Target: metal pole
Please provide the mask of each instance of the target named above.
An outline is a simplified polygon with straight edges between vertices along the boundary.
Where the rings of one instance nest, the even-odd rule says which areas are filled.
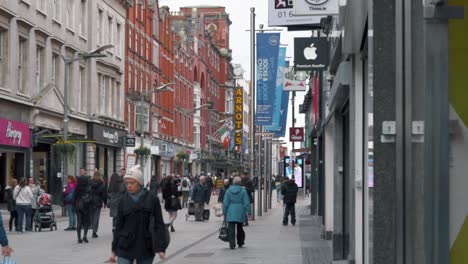
[[[140,147],[142,148],[144,144],[143,133],[143,110],[144,96],[142,90],[140,96],[141,96],[140,111],[140,135],[141,141]],[[143,158],[139,156],[140,160],[141,169],[143,173],[143,178],[145,178],[144,175],[143,162]]]
[[[211,125],[212,127],[211,120],[211,113],[208,109],[208,113],[209,129],[209,134],[208,132],[209,140],[209,160],[207,165],[210,165],[208,166],[207,167],[207,173],[211,173],[211,167],[212,149],[212,138]]]
[[[268,145],[269,158],[268,161],[269,166],[268,167],[269,172],[267,180],[268,200],[268,208],[271,209],[272,207],[272,192],[271,188],[272,174],[272,166],[273,162],[272,161],[273,157],[272,152],[272,144],[274,144],[270,141]]]
[[[264,158],[263,156],[264,163],[264,167],[262,175],[262,180],[264,193],[263,198],[263,208],[264,212],[267,212],[267,207],[268,209],[267,202],[267,195],[268,195],[267,191],[267,187],[268,167],[268,156],[269,158],[268,151],[268,137],[265,137],[264,140],[264,147],[263,145],[264,151]]]
[[[69,120],[68,115],[68,107],[69,101],[68,103],[69,98],[68,94],[69,86],[69,73],[71,61],[65,61],[65,75],[64,96],[64,114],[63,135],[63,140],[66,141],[68,140],[68,124]],[[67,172],[67,166],[66,155],[63,155],[63,162],[62,183],[62,188],[64,185]]]
[[[255,167],[255,159],[254,155],[255,141],[255,86],[256,88],[255,81],[255,7],[250,8],[251,13],[250,20],[251,28],[250,32],[251,48],[250,60],[251,64],[251,70],[250,99],[251,97],[250,104],[250,119],[249,130],[251,131],[250,140],[250,149],[249,153],[250,161],[250,173],[251,177],[254,177]],[[259,217],[261,214],[261,210],[259,210]],[[258,200],[258,203],[260,207],[260,200]],[[252,213],[253,217],[256,214]],[[254,207],[255,205],[255,199],[254,201]],[[260,190],[259,193],[260,196]]]
[[[263,142],[262,135],[260,134],[260,136],[258,142],[258,160],[257,179],[258,199],[258,215],[262,217],[262,188],[261,190],[262,183],[263,165],[262,167],[263,151],[262,153]],[[263,128],[264,127],[260,126],[260,133],[261,133],[263,133]]]

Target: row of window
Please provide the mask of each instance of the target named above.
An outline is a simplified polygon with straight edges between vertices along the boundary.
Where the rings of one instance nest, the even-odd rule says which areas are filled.
[[[144,32],[141,32],[133,27],[132,25],[129,26],[128,35],[129,40],[128,43],[128,48],[134,50],[134,51],[145,59],[150,61],[155,59],[150,57],[150,51],[152,39],[148,37],[145,36]]]
[[[115,55],[122,58],[123,52],[122,48],[123,46],[123,37],[122,39],[124,27],[122,22],[115,18],[109,13],[105,14],[104,10],[98,7],[98,12],[97,35],[97,41],[98,45],[102,45],[113,44],[114,48],[108,51],[115,51]]]

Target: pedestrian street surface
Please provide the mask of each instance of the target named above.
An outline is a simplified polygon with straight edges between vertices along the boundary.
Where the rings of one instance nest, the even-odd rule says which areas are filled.
[[[296,226],[282,226],[282,205],[273,201],[273,209],[252,221],[249,226],[245,227],[246,239],[244,247],[231,250],[228,244],[218,239],[218,230],[222,222],[222,217],[214,217],[214,210],[212,209],[210,220],[206,222],[195,222],[192,216],[185,220],[186,209],[180,210],[174,225],[176,232],[171,233],[171,242],[166,253],[166,260],[161,261],[157,256],[154,263],[188,264],[197,263],[236,264],[264,263],[277,264],[311,264],[331,263],[331,247],[330,242],[320,239],[320,229],[319,221],[310,215],[306,201],[301,200],[296,207],[297,221]],[[57,216],[58,231],[31,232],[20,234],[13,232],[7,233],[11,245],[15,251],[13,255],[15,261],[19,264],[62,264],[105,263],[109,258],[112,238],[111,231],[111,219],[109,215],[109,209],[104,209],[101,214],[100,225],[97,238],[91,238],[91,230],[88,234],[89,243],[77,244],[76,231],[63,231],[68,225],[68,218]],[[212,208],[218,198],[213,195],[210,206]],[[8,219],[8,215],[4,214],[4,224]],[[169,219],[166,212],[163,219]]]

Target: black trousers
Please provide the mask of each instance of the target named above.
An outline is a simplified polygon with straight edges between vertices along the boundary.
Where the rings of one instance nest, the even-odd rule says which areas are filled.
[[[10,211],[9,227],[9,231],[12,231],[12,225],[14,221],[15,231],[19,230],[18,229],[18,215],[16,210],[12,211]]]
[[[284,214],[283,219],[283,224],[287,224],[288,223],[288,219],[289,213],[291,216],[291,223],[294,225],[296,222],[295,205],[295,203],[286,203],[285,206]]]
[[[81,229],[84,229],[84,232],[83,237],[86,237],[87,235],[90,224],[90,211],[88,210],[85,211],[79,210],[76,211],[77,219],[77,233],[79,241],[81,238]]]
[[[236,236],[237,238],[237,245],[241,246],[244,245],[245,241],[245,233],[243,229],[243,223],[237,222],[229,222],[228,225],[228,235],[229,243],[231,248],[234,248],[236,244]],[[236,234],[236,225],[237,227],[237,237]]]

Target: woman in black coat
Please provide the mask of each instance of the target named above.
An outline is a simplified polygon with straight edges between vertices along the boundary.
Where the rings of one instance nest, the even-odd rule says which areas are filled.
[[[164,201],[164,208],[169,214],[169,223],[171,226],[171,232],[175,232],[173,225],[173,223],[177,217],[177,211],[181,209],[181,205],[179,197],[180,197],[180,193],[178,190],[178,184],[173,174],[166,177],[166,183],[162,187],[162,193]]]
[[[88,176],[80,176],[77,180],[77,185],[72,199],[74,208],[77,216],[77,229],[78,243],[84,243],[82,242],[88,243],[87,234],[90,223],[90,211],[91,207],[92,199],[90,192],[90,182]],[[83,237],[81,237],[81,229],[85,230],[84,231]]]
[[[92,197],[91,212],[91,226],[93,230],[92,238],[98,238],[97,231],[99,226],[99,222],[100,218],[101,208],[107,204],[107,192],[103,177],[99,171],[96,171],[93,176],[91,182],[91,193]]]

